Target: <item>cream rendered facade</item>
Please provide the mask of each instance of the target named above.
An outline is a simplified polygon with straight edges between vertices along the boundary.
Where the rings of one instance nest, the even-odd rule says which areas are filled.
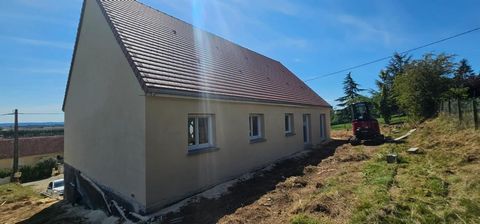
[[[129,201],[136,207],[142,210],[146,207],[145,168],[146,157],[145,150],[145,95],[112,32],[104,18],[96,1],[92,0],[86,0],[84,4],[83,14],[78,36],[64,108],[65,115],[64,158],[66,164],[80,171],[100,185],[108,187],[112,191]]]
[[[149,96],[146,100],[146,176],[147,207],[154,209],[183,198],[207,187],[214,185],[271,163],[308,147],[319,148],[324,141],[328,140],[330,122],[322,124],[327,132],[321,137],[321,129],[320,114],[325,115],[328,122],[330,108],[324,107],[312,107],[212,100],[204,100],[174,97]],[[208,114],[213,116],[213,142],[215,149],[210,151],[189,153],[187,142],[187,119],[190,114]],[[249,114],[262,114],[264,119],[264,141],[251,144],[249,136]],[[310,130],[311,142],[305,146],[303,136],[303,115],[310,115]],[[286,136],[285,131],[285,114],[293,114],[294,135]]]
[[[85,0],[82,19],[79,30],[64,107],[65,115],[65,163],[95,182],[104,190],[116,195],[132,205],[136,212],[148,213],[207,188],[266,165],[306,148],[303,139],[303,115],[308,114],[310,118],[310,147],[317,148],[329,138],[330,107],[321,107],[226,100],[192,98],[169,95],[150,95],[146,96],[121,48],[95,0]],[[213,119],[213,142],[215,149],[189,153],[187,141],[187,118],[193,114],[210,114]],[[249,137],[249,116],[253,113],[263,115],[264,142],[251,143]],[[293,114],[295,134],[290,136],[285,135],[285,114]],[[325,117],[323,137],[321,133],[321,113]],[[73,182],[73,177],[65,178]]]

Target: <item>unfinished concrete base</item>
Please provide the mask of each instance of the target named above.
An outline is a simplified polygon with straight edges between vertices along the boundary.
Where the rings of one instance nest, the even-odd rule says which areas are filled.
[[[68,164],[64,164],[64,176],[65,182],[64,199],[73,204],[79,204],[84,205],[91,209],[99,209],[103,211],[108,215],[113,215],[124,218],[128,220],[137,220],[135,221],[143,220],[143,216],[145,213],[145,208],[134,201],[125,200],[122,196],[116,193],[112,190],[95,182],[78,170]]]

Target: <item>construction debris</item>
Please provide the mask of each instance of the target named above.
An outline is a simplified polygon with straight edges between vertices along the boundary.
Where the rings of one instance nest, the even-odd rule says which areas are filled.
[[[387,154],[386,159],[387,157],[387,163],[397,163],[398,157],[398,155],[394,153],[389,153],[391,154]]]
[[[412,134],[412,133],[416,131],[416,129],[413,129],[409,130],[406,134],[394,139],[394,141],[398,141],[403,139],[407,137]]]
[[[418,147],[414,147],[410,148],[406,151],[409,153],[414,154],[418,154],[420,151]]]

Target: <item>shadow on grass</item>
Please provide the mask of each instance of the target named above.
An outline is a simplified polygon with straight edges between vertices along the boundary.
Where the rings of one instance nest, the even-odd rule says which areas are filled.
[[[163,217],[163,223],[216,223],[224,216],[233,213],[239,208],[251,204],[268,192],[274,190],[277,184],[292,176],[299,176],[303,175],[303,171],[306,166],[319,164],[322,160],[334,154],[337,147],[344,144],[348,144],[346,140],[334,140],[320,149],[311,151],[306,157],[300,159],[296,158],[288,159],[277,163],[273,169],[255,174],[253,178],[240,182],[229,188],[229,193],[218,199],[209,199],[203,198],[182,208],[178,213],[170,213]]]

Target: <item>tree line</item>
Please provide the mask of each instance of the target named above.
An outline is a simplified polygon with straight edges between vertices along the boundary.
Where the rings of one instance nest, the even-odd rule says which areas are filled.
[[[47,136],[51,136],[64,135],[64,129],[47,129],[31,130],[25,129],[27,130],[20,130],[18,131],[18,135],[20,138],[25,137],[30,137]],[[14,131],[12,130],[0,130],[0,137],[7,138],[14,138]]]
[[[376,83],[377,90],[369,90],[369,96],[361,94],[367,90],[360,88],[359,84],[354,81],[351,72],[347,74],[343,82],[344,96],[337,99],[339,109],[333,111],[332,124],[350,122],[350,105],[356,102],[366,101],[371,103],[375,106],[373,113],[383,118],[385,123],[389,124],[391,120],[392,116],[406,114],[411,121],[418,122],[436,115],[439,107],[442,101],[448,99],[463,99],[471,97],[477,97],[480,93],[480,73],[475,73],[467,59],[462,59],[456,63],[454,55],[444,53],[440,54],[428,53],[417,59],[413,59],[411,55],[394,53],[387,65],[379,73]]]

